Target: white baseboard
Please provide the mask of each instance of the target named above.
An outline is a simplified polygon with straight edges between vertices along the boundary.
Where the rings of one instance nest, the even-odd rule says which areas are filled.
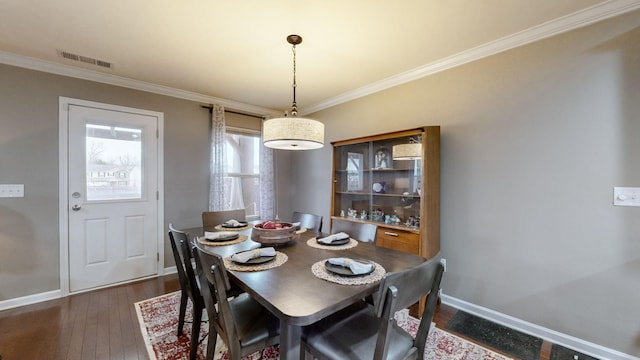
[[[0,301],[0,311],[41,302],[61,298],[61,292],[59,289],[46,292],[31,295]]]
[[[173,267],[168,267],[164,268],[164,275],[167,275],[177,273],[177,267],[175,266],[171,266]]]
[[[441,297],[442,303],[463,311],[505,326],[548,341],[596,358],[602,359],[619,360],[640,360],[640,358],[627,354],[565,334],[489,309],[443,294]]]
[[[50,291],[16,298],[13,298],[0,301],[0,311],[33,304],[63,297],[60,289]],[[157,276],[162,276],[177,273],[176,265],[171,267],[164,268],[164,274]],[[115,285],[113,284],[102,287],[89,289],[88,290],[74,293],[76,294],[88,291],[92,291],[113,286]],[[133,281],[138,281],[142,279],[136,279]],[[150,278],[155,277],[156,275],[149,277]]]

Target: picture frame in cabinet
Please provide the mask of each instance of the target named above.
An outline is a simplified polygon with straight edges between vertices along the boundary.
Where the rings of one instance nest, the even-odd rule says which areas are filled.
[[[382,147],[377,149],[374,155],[374,169],[392,169],[392,155],[389,149],[385,147]]]
[[[347,165],[346,169],[347,175],[347,191],[363,191],[363,168],[364,158],[362,153],[348,152],[347,157]]]

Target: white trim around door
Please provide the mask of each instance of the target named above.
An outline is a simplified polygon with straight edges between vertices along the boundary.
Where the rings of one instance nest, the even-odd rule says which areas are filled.
[[[158,275],[163,275],[164,271],[164,173],[163,165],[164,161],[163,151],[164,113],[89,101],[64,97],[59,97],[59,233],[60,245],[59,249],[60,257],[60,295],[64,297],[70,294],[69,245],[69,196],[68,192],[69,184],[68,174],[69,160],[69,152],[68,148],[69,136],[68,132],[69,128],[69,105],[74,105],[153,116],[158,119],[157,138],[157,196],[157,223],[157,255],[158,259],[156,270]]]

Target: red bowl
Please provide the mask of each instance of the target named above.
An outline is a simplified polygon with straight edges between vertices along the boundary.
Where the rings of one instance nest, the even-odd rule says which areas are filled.
[[[262,228],[262,223],[254,225],[251,234],[251,239],[256,242],[266,245],[281,245],[297,239],[299,236],[296,232],[295,226],[292,223],[273,221],[283,225],[283,228],[279,229],[266,229]]]

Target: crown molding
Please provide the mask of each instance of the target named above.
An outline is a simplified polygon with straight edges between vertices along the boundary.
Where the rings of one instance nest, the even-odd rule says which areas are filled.
[[[151,83],[99,72],[91,70],[42,60],[7,52],[0,50],[0,63],[33,70],[102,83],[182,99],[209,104],[218,104],[224,107],[253,114],[278,116],[283,112],[275,110],[230,100],[210,96]]]
[[[502,38],[430,63],[353,90],[302,109],[298,112],[302,115],[306,115],[400,85],[490,56],[560,34],[638,9],[640,5],[640,0],[610,0],[585,9]]]
[[[456,54],[347,92],[299,110],[299,114],[305,115],[325,109],[378,92],[416,80],[521,46],[626,13],[640,8],[640,0],[609,0],[571,14]],[[71,66],[37,59],[2,51],[0,49],[0,63],[65,76],[103,83],[197,102],[220,104],[228,108],[265,116],[280,116],[283,111],[271,109],[183,90]]]

